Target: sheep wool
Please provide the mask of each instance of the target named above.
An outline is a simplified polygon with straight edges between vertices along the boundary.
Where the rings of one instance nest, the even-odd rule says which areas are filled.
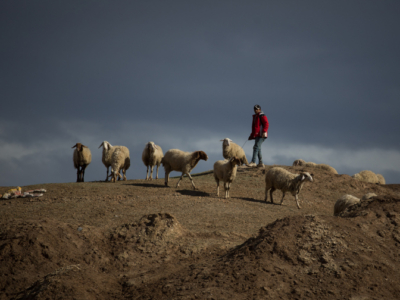
[[[338,216],[340,213],[344,211],[349,207],[357,204],[360,203],[360,199],[354,196],[348,194],[344,194],[346,195],[341,196],[336,202],[334,206],[334,216]]]
[[[361,201],[368,200],[372,198],[378,196],[374,193],[368,193],[364,195],[361,199]]]
[[[76,148],[75,149],[73,153],[73,158],[74,168],[77,169],[77,181],[75,182],[84,182],[84,176],[86,167],[91,163],[92,158],[90,149],[86,146],[80,143],[76,143],[72,148]]]
[[[230,185],[235,178],[236,176],[237,170],[237,166],[240,165],[241,161],[237,157],[233,157],[229,160],[220,160],[214,163],[214,167],[213,171],[215,180],[216,180],[217,186],[217,196],[219,196],[219,182],[221,179],[224,183],[225,194],[225,198],[229,198]]]
[[[177,187],[179,186],[180,182],[185,174],[190,178],[194,190],[195,189],[195,185],[191,176],[190,173],[193,170],[200,160],[207,160],[208,158],[207,154],[203,151],[187,152],[182,151],[178,149],[172,149],[167,151],[162,159],[161,163],[162,163],[165,170],[165,186],[168,186],[169,174],[171,171],[175,171],[182,172],[182,174],[176,186]]]
[[[329,172],[333,174],[338,174],[338,172],[332,167],[326,164],[316,164],[316,166],[315,167]]]
[[[386,184],[386,182],[384,176],[380,174],[376,174],[377,177],[379,182],[377,183],[382,184]]]
[[[123,180],[125,181],[127,180],[126,175],[126,170],[129,169],[130,165],[130,159],[129,150],[127,147],[123,146],[114,146],[115,148],[112,154],[111,161],[111,172],[110,176],[112,182],[116,182],[117,177],[122,177],[120,173],[118,172],[121,170],[123,174]]]
[[[146,145],[142,153],[142,160],[147,169],[146,178],[146,180],[152,180],[154,166],[157,166],[156,173],[156,179],[158,179],[158,174],[159,166],[161,165],[161,161],[164,155],[161,147],[156,145],[154,142],[150,141]],[[149,176],[149,169],[151,170],[150,175],[150,179]]]
[[[268,198],[268,192],[270,189],[271,203],[274,203],[273,198],[273,192],[277,189],[282,191],[283,195],[280,204],[282,205],[286,192],[290,192],[295,198],[297,206],[300,210],[298,195],[300,192],[305,181],[313,181],[312,174],[307,172],[303,172],[300,174],[294,174],[280,167],[273,167],[267,171],[265,178],[265,202]]]
[[[374,172],[368,170],[364,170],[360,172],[353,175],[352,177],[360,181],[372,183],[379,183],[379,180],[377,176]]]
[[[233,157],[237,157],[241,160],[241,164],[239,165],[246,164],[247,166],[248,162],[245,153],[242,147],[241,147],[228,138],[224,138],[226,139],[220,140],[224,142],[222,144],[223,156],[225,159],[229,159]]]
[[[111,159],[113,151],[114,150],[112,145],[108,142],[107,141],[103,141],[98,148],[103,147],[102,154],[102,162],[106,168],[106,177],[105,181],[108,181],[109,175],[109,169],[111,165]]]

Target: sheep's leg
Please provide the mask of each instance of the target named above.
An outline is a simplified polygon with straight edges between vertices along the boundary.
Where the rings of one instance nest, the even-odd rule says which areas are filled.
[[[273,197],[273,193],[275,190],[276,189],[272,187],[270,191],[271,203],[274,203]]]
[[[300,209],[301,208],[299,204],[299,201],[298,196],[296,193],[295,198],[298,209]]]
[[[283,195],[281,200],[280,205],[282,205],[285,195],[285,192],[283,192]]]
[[[265,192],[265,200],[264,198],[265,202],[267,202],[268,198],[268,193],[269,189],[266,185]]]
[[[86,165],[82,167],[81,172],[81,182],[85,182],[84,181],[85,170],[87,166]]]
[[[226,198],[227,198],[231,197],[229,196],[230,188],[230,184],[228,181],[227,186],[227,193]]]
[[[109,167],[107,167],[106,174],[107,174],[106,177],[105,181],[107,182],[109,177]]]
[[[219,181],[216,177],[215,179],[217,184],[217,197],[219,197]]]
[[[80,182],[80,168],[78,165],[77,172],[77,181],[75,182]]]
[[[153,170],[154,166],[150,166],[151,173],[150,174],[150,180],[154,179],[153,178]]]
[[[156,179],[158,179],[158,175],[159,165],[157,165],[156,174]]]
[[[190,174],[188,172],[187,174],[190,179],[194,190],[196,189],[194,182]],[[183,178],[183,175],[182,176]]]
[[[165,171],[165,186],[168,186],[169,178],[169,172],[167,171]]]
[[[177,183],[176,188],[179,187],[180,183],[180,182],[183,178],[184,175],[183,172]]]
[[[147,166],[147,168],[146,172],[147,170],[146,175],[146,179],[144,180],[148,180],[149,168],[149,166]]]
[[[127,181],[126,174],[126,169],[124,168],[122,169],[123,177],[123,181]]]

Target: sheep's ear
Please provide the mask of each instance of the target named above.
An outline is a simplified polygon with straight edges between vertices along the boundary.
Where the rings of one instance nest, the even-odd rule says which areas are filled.
[[[304,181],[306,177],[304,174],[302,174],[301,181]]]
[[[75,148],[76,147],[76,143],[75,145],[71,148]]]
[[[102,142],[98,148],[102,147],[104,143]]]

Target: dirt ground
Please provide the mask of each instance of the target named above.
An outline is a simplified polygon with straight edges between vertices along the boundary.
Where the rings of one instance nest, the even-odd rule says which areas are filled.
[[[308,171],[314,174],[314,182],[306,182],[300,194],[302,209],[297,209],[294,198],[288,193],[282,206],[264,202],[264,169],[241,169],[231,187],[231,198],[226,200],[216,196],[216,185],[211,172],[193,176],[197,190],[192,190],[190,180],[185,177],[178,189],[174,188],[178,178],[171,178],[169,187],[164,187],[164,180],[130,180],[116,183],[98,182],[47,184],[23,187],[23,191],[35,188],[44,188],[48,191],[42,197],[0,200],[0,299],[253,299],[400,299],[400,185],[382,185],[359,182],[347,175],[334,175],[320,169],[281,166],[293,172]],[[337,199],[346,193],[360,198],[369,192],[379,195],[350,208],[339,217],[333,217],[333,208]],[[281,192],[275,191],[275,202],[280,202]],[[11,187],[0,187],[1,194]]]

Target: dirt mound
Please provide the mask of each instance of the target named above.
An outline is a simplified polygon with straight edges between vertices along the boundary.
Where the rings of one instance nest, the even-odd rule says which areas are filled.
[[[392,233],[399,231],[399,219],[400,199],[373,199],[363,206],[353,207],[354,216],[346,218],[310,215],[284,218],[276,221],[260,229],[258,236],[252,238],[215,261],[190,266],[187,270],[172,275],[152,285],[135,290],[130,290],[128,294],[139,293],[143,295],[140,299],[151,298],[166,298],[191,299],[194,291],[198,292],[197,296],[202,299],[264,299],[268,297],[272,299],[282,298],[287,299],[398,299],[400,295],[400,288],[396,282],[400,275],[399,246],[397,236]]]
[[[114,242],[121,240],[125,243],[132,243],[136,249],[140,249],[142,252],[144,247],[153,248],[153,246],[162,247],[174,243],[175,240],[183,235],[185,231],[177,219],[169,213],[159,213],[157,214],[152,214],[142,217],[137,223],[125,224],[117,228],[112,235],[111,238]],[[152,249],[147,250],[152,252]]]
[[[44,188],[48,191],[41,197],[0,200],[0,300],[17,299],[253,299],[277,298],[294,299],[389,299],[400,298],[396,284],[399,276],[399,209],[400,185],[386,185],[361,182],[346,175],[339,175],[311,167],[283,167],[294,173],[305,171],[314,173],[314,182],[304,187],[300,195],[302,209],[297,209],[294,199],[289,194],[283,206],[264,202],[266,168],[241,168],[231,188],[231,198],[225,199],[216,196],[216,185],[212,173],[205,173],[195,177],[198,190],[193,191],[190,181],[183,181],[179,189],[165,187],[162,180],[130,180],[113,184],[102,182],[68,183],[23,187],[23,190]],[[360,198],[367,193],[374,193],[379,196],[350,208],[339,217],[333,217],[333,206],[344,193]],[[10,188],[0,186],[0,193]],[[278,199],[281,192],[276,190]]]

